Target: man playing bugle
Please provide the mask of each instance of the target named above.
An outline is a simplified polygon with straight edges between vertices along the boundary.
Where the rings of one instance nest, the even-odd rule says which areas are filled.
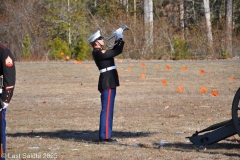
[[[88,38],[88,41],[93,48],[92,54],[97,67],[98,67],[100,73],[98,85],[98,89],[101,94],[101,107],[102,107],[100,115],[99,136],[99,141],[102,142],[117,142],[117,140],[111,138],[112,134],[112,129],[114,109],[114,105],[116,93],[116,87],[120,86],[119,81],[118,74],[116,68],[114,60],[114,57],[122,53],[124,45],[123,36],[123,30],[124,29],[120,28],[115,31],[113,36],[115,39],[115,44],[113,48],[108,50],[104,50],[103,47],[105,45],[104,38],[105,37],[101,36],[101,35],[99,30]]]

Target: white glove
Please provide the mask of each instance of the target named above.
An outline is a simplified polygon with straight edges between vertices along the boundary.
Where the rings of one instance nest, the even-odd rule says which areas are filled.
[[[115,32],[118,34],[122,34],[123,33],[123,29],[121,28],[117,29]]]
[[[9,103],[3,102],[4,105],[3,108],[0,109],[1,112],[3,110],[1,109],[6,109],[8,107]]]
[[[120,28],[118,29],[114,32],[115,34],[115,40],[117,40],[121,38],[123,39],[123,33],[122,35],[123,31],[123,30],[124,29]]]
[[[3,102],[4,106],[3,109],[6,109],[8,107],[9,103],[7,103]]]

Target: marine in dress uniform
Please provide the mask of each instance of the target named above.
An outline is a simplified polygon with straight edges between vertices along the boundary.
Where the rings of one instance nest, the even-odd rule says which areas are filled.
[[[0,84],[2,88],[0,88],[0,96],[1,94],[0,103],[0,115],[1,119],[0,126],[1,131],[0,132],[0,136],[1,148],[0,153],[1,157],[0,158],[1,160],[5,160],[6,154],[6,110],[13,95],[14,88],[15,84],[16,75],[14,58],[10,50],[6,47],[2,45],[0,45],[0,73],[1,77],[0,80],[1,80]]]
[[[101,142],[116,142],[117,140],[111,138],[112,134],[112,130],[114,110],[114,105],[116,93],[116,86],[117,88],[120,84],[119,83],[119,79],[114,60],[114,57],[122,53],[124,45],[123,36],[122,32],[123,32],[122,28],[120,28],[113,33],[117,35],[115,37],[115,41],[116,45],[111,49],[107,50],[103,50],[104,43],[103,36],[100,35],[100,31],[98,31],[89,37],[88,41],[92,45],[93,49],[92,54],[97,67],[98,67],[100,73],[99,78],[98,85],[98,89],[101,94],[101,107],[102,107],[100,115],[99,136],[100,143]]]

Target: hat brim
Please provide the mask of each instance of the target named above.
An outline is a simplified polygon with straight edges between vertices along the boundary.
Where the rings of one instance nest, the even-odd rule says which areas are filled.
[[[94,34],[89,37],[87,41],[91,43],[92,42],[96,41],[98,38],[102,37],[100,33],[100,30],[98,30],[98,31],[94,33]]]
[[[93,41],[100,40],[105,39],[103,38],[105,37],[101,36],[99,37]]]

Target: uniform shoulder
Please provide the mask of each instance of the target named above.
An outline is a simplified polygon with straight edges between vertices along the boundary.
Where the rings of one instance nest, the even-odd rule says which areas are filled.
[[[1,44],[0,45],[0,49],[9,49],[7,47]]]

